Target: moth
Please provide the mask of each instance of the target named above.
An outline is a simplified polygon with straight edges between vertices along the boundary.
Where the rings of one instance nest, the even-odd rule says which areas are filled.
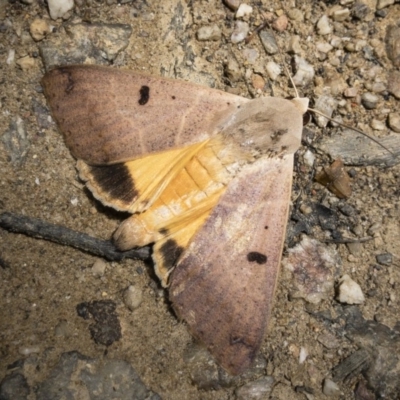
[[[308,105],[308,99],[285,100],[280,98],[262,97],[253,100],[187,82],[106,67],[77,65],[56,68],[45,74],[42,83],[53,116],[63,134],[66,144],[76,159],[79,175],[96,198],[106,205],[133,214],[114,232],[115,245],[122,250],[153,244],[154,269],[163,286],[168,288],[170,300],[178,317],[186,321],[193,336],[203,342],[220,365],[231,374],[239,374],[249,367],[260,348],[271,312],[279,272],[290,201],[294,154],[300,145],[303,115]]]

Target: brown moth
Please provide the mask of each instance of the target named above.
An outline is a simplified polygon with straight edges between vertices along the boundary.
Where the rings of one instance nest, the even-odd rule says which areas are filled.
[[[308,99],[287,100],[267,97],[251,100],[191,83],[98,66],[67,66],[51,70],[43,78],[44,91],[54,117],[72,154],[77,158],[79,173],[95,197],[106,205],[132,213],[131,217],[124,221],[114,234],[114,242],[122,250],[154,243],[153,256],[156,272],[163,285],[168,288],[170,300],[178,316],[186,321],[192,334],[205,344],[221,366],[232,374],[242,373],[253,361],[261,345],[271,312],[278,275],[289,209],[294,154],[300,145],[303,115],[308,105]]]

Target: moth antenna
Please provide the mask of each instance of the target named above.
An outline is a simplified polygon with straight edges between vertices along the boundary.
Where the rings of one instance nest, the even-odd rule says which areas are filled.
[[[354,131],[361,134],[377,144],[394,156],[396,155],[389,149],[386,146],[381,143],[376,139],[359,129],[348,125],[346,124],[329,117],[320,111],[312,108],[308,108],[308,111],[310,111],[314,113],[322,116],[330,121],[335,123],[341,126]]]

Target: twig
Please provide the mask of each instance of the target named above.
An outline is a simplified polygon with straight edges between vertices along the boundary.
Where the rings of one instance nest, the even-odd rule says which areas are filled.
[[[327,239],[322,241],[322,242],[327,243],[346,244],[349,243],[361,243],[373,240],[373,237],[372,237],[366,236],[368,237],[358,238],[350,238],[332,239]]]
[[[145,247],[122,252],[117,250],[113,243],[109,240],[102,240],[77,231],[72,230],[63,226],[49,223],[38,219],[11,213],[5,212],[0,215],[0,227],[11,232],[24,234],[29,236],[54,242],[63,245],[72,247],[106,259],[110,261],[119,261],[128,258],[144,260],[149,258],[150,254],[150,247]]]

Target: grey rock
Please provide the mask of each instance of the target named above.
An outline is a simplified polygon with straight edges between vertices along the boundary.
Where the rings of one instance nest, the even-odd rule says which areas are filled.
[[[368,92],[364,92],[361,97],[361,101],[363,105],[366,109],[375,109],[377,106],[379,99],[379,97],[373,93]]]
[[[260,32],[259,36],[262,43],[266,52],[271,55],[275,54],[277,53],[279,49],[274,36],[269,30],[264,30]]]
[[[254,381],[248,383],[242,386],[238,389],[235,392],[237,400],[260,400],[265,399],[272,390],[274,382],[274,378],[271,376],[267,376],[258,379]]]
[[[15,373],[10,374],[3,378],[3,379],[0,383],[0,400],[26,400],[30,392],[30,389],[26,379],[21,373]]]
[[[43,382],[38,385],[37,390],[37,400],[75,400],[81,398],[89,398],[92,400],[106,400],[116,398],[130,400],[143,400],[151,398],[155,399],[160,397],[152,392],[145,386],[136,372],[128,362],[121,360],[100,360],[87,357],[75,351],[62,354],[60,360]]]
[[[106,64],[110,61],[114,61],[118,54],[128,46],[130,35],[131,37],[132,29],[129,25],[119,24],[108,24],[96,23],[92,24],[81,23],[65,25],[66,35],[61,33],[59,34],[48,35],[48,40],[41,42],[39,49],[47,71],[51,66],[88,63],[90,61],[94,61],[98,64]]]
[[[379,264],[388,266],[392,264],[393,260],[393,255],[390,253],[383,253],[385,254],[380,254],[376,256],[376,259]]]
[[[24,123],[20,116],[16,116],[10,123],[9,127],[1,137],[0,139],[4,146],[8,155],[10,162],[16,167],[20,166],[24,161],[30,147],[30,142],[28,138]]]

